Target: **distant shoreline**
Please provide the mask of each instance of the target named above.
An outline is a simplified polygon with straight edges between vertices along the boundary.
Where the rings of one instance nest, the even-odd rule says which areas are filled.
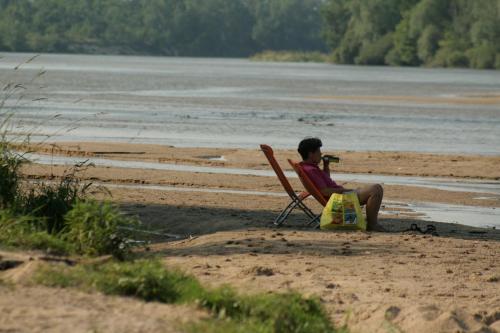
[[[209,59],[222,59],[249,60],[253,62],[260,62],[295,63],[329,64],[340,66],[371,67],[400,68],[414,68],[437,69],[447,69],[451,70],[455,69],[466,70],[491,71],[500,71],[500,69],[490,68],[482,69],[470,67],[462,67],[458,66],[454,67],[430,66],[423,65],[419,66],[400,66],[377,64],[358,64],[336,63],[330,54],[318,51],[277,51],[267,50],[248,56],[236,57],[232,56],[224,57],[196,56],[163,55],[161,54],[145,53],[133,51],[127,52],[115,52],[111,51],[95,52],[46,52],[24,51],[8,51],[0,50],[0,64],[2,60],[2,54],[12,54],[41,55],[48,54],[52,55],[85,56],[99,56],[140,57],[163,58]]]

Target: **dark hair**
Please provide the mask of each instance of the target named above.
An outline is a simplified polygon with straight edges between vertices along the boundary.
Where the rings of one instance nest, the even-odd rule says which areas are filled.
[[[303,160],[305,160],[309,157],[309,153],[313,153],[317,151],[321,146],[322,148],[322,143],[320,139],[316,138],[306,138],[299,143],[298,151],[301,156]]]

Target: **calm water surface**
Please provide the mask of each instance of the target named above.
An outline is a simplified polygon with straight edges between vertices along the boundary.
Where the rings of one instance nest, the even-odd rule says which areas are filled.
[[[0,62],[0,81],[22,83],[28,88],[21,93],[8,99],[6,105],[13,108],[19,131],[27,128],[39,135],[51,135],[52,141],[110,141],[163,144],[180,146],[257,148],[259,143],[268,143],[281,148],[295,148],[299,140],[306,136],[320,136],[330,150],[393,150],[428,152],[500,154],[500,104],[465,104],[445,102],[455,97],[500,97],[500,71],[342,66],[326,64],[262,63],[238,59],[207,59],[152,57],[62,55],[43,54],[16,70],[12,68],[30,58],[30,54],[3,53]],[[46,73],[36,77],[42,68]],[[385,97],[373,99],[367,96]]]

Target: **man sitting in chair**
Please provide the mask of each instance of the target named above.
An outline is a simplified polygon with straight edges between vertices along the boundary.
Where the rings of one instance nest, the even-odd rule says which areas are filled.
[[[347,189],[342,186],[337,184],[331,177],[328,159],[322,159],[322,154],[321,150],[322,144],[321,140],[317,138],[306,138],[300,142],[298,149],[303,161],[301,165],[304,171],[325,197],[328,198],[335,193],[342,193],[352,191],[356,192],[361,205],[366,205],[367,225],[368,230],[375,231],[385,231],[383,227],[378,223],[378,214],[383,198],[383,190],[382,186],[378,184],[355,190]],[[320,161],[323,161],[323,171],[319,167]]]

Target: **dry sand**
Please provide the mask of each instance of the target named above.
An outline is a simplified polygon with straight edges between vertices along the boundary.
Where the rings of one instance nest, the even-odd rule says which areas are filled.
[[[494,332],[489,326],[500,319],[500,268],[498,262],[500,251],[498,242],[482,241],[403,234],[394,235],[359,233],[332,233],[290,230],[249,229],[245,231],[220,232],[192,240],[154,246],[154,250],[163,254],[168,265],[175,265],[187,270],[208,284],[228,283],[248,292],[296,290],[306,294],[319,296],[329,312],[333,321],[339,325],[347,324],[353,332]]]
[[[63,333],[72,332],[158,332],[171,333],[184,332],[183,328],[189,323],[193,323],[208,315],[194,307],[143,302],[136,299],[123,297],[107,296],[97,293],[87,293],[71,289],[51,288],[33,285],[32,281],[33,275],[41,266],[52,264],[63,264],[57,258],[39,254],[35,252],[23,253],[0,251],[0,268],[6,269],[5,263],[17,263],[12,268],[4,270],[0,269],[0,332],[25,332],[29,333],[42,332],[59,332]]]
[[[173,333],[182,332],[181,323],[193,317],[197,310],[157,303],[147,303],[128,298],[107,296],[99,294],[88,294],[74,290],[16,285],[12,286],[0,286],[0,332],[16,333],[21,332],[31,333],[42,332],[78,333],[97,332],[158,332]]]
[[[159,233],[171,233],[195,237],[178,241],[159,236],[150,251],[162,255],[166,264],[177,266],[193,274],[209,285],[229,283],[242,292],[297,290],[302,293],[320,297],[336,325],[346,324],[354,332],[500,332],[500,231],[480,229],[452,224],[435,223],[440,236],[416,235],[405,231],[412,222],[425,226],[416,214],[409,212],[403,204],[397,209],[385,207],[381,223],[395,233],[352,233],[315,231],[303,227],[304,214],[293,213],[287,228],[274,229],[270,223],[287,202],[286,197],[193,192],[181,192],[141,189],[110,188],[113,200],[120,203],[126,212],[139,216],[145,225]],[[470,178],[498,179],[500,157],[439,155],[406,153],[364,153],[342,152],[344,162],[340,167],[340,172],[354,172],[443,176]],[[130,145],[69,144],[58,153],[64,154],[185,164],[267,169],[267,163],[260,152],[224,149],[182,149],[169,147]],[[156,184],[192,188],[213,188],[281,192],[280,186],[273,177],[235,176],[183,172],[105,168],[90,168],[85,175],[87,179],[109,184]],[[401,201],[417,200],[463,204],[472,202],[479,194],[442,191],[407,186],[385,186],[386,198]],[[64,168],[33,165],[27,165],[23,171],[31,178],[60,176]],[[95,302],[107,304],[119,312],[128,310],[102,296],[91,295]],[[491,200],[480,200],[473,204],[498,207],[500,201],[495,197]],[[11,294],[9,301],[15,308],[30,305]],[[277,155],[282,163],[285,157],[298,158],[294,151],[278,151]],[[210,161],[205,157],[224,155],[227,161]],[[321,208],[311,200],[307,202],[318,213]],[[141,310],[135,306],[131,306],[131,318]],[[293,180],[293,185],[299,190],[299,181]],[[36,324],[36,319],[25,319]],[[108,196],[95,192],[98,197]]]

